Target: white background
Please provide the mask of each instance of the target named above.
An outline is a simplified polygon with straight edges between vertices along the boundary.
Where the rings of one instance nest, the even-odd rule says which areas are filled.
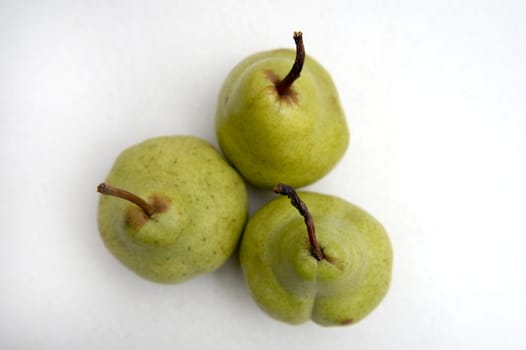
[[[0,15],[0,349],[512,349],[526,349],[526,185],[526,2],[522,0],[466,1],[256,1],[1,1]],[[392,287],[381,305],[365,320],[348,328],[323,328],[311,323],[292,327],[269,318],[252,302],[235,257],[214,273],[177,285],[159,285],[142,279],[125,269],[108,253],[98,235],[96,224],[97,183],[103,180],[120,150],[149,137],[170,134],[195,134],[215,144],[214,121],[216,96],[226,74],[239,60],[256,51],[293,46],[292,31],[303,30],[306,50],[330,71],[337,85],[352,134],[350,149],[334,171],[308,189],[338,195],[367,209],[383,222],[390,234],[395,254]],[[274,195],[251,192],[252,212]]]

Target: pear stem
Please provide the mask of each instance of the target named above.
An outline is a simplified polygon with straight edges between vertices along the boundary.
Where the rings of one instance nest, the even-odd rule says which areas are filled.
[[[131,202],[136,205],[143,210],[143,211],[149,218],[153,216],[157,211],[153,205],[147,202],[143,199],[132,193],[125,190],[114,187],[106,183],[102,183],[97,186],[97,192],[102,193],[100,194],[108,195],[127,200]]]
[[[306,205],[300,198],[293,187],[280,183],[274,187],[273,191],[278,194],[285,195],[291,200],[291,204],[295,207],[304,218],[307,229],[311,250],[313,257],[320,261],[324,259],[325,257],[316,237],[314,221],[312,216],[309,211]]]
[[[298,31],[299,32],[294,32],[293,38],[295,42],[296,46],[296,56],[295,61],[291,69],[287,75],[282,80],[275,83],[275,87],[280,97],[288,94],[291,87],[294,81],[299,78],[302,70],[305,59],[305,51],[303,43],[302,32]]]

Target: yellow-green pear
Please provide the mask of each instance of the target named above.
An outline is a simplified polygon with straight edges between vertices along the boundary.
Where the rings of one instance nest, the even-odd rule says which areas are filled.
[[[214,271],[231,256],[236,247],[248,215],[248,202],[245,184],[240,176],[208,142],[192,136],[167,136],[146,140],[123,151],[116,160],[104,183],[100,184],[97,189],[101,194],[98,207],[98,225],[101,236],[108,250],[126,266],[144,278],[161,283],[179,283],[199,274]]]
[[[246,58],[236,65],[226,78],[219,95],[216,114],[216,135],[221,149],[226,157],[249,183],[262,188],[270,188],[278,182],[284,182],[298,188],[314,182],[328,173],[344,155],[349,143],[349,130],[336,88],[328,72],[315,60],[305,54],[301,32],[295,32],[296,51],[285,49],[272,50],[254,54]]]
[[[323,326],[333,326],[355,324],[371,312],[384,297],[390,284],[392,265],[392,250],[389,238],[383,226],[374,218],[362,209],[338,197],[310,192],[297,193],[292,187],[281,184],[275,187],[275,192],[288,196],[301,215],[291,205],[285,196],[271,200],[249,220],[243,236],[240,251],[240,263],[251,293],[259,306],[272,317],[291,324],[298,324],[311,320]]]

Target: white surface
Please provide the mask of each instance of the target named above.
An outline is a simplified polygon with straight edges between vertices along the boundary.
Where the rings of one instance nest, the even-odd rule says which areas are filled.
[[[0,349],[269,349],[526,349],[526,225],[524,221],[526,205],[526,1],[344,1],[338,2],[244,1],[78,1],[1,1],[0,6],[0,228]],[[187,132],[216,143],[213,128],[215,101],[221,83],[232,66],[247,55],[260,50],[292,46],[292,30],[303,30],[307,52],[319,60],[333,75],[352,130],[351,146],[336,170],[308,189],[339,195],[366,208],[385,224],[393,241],[395,259],[392,287],[384,302],[366,319],[350,328],[322,328],[310,323],[295,328],[268,318],[251,300],[235,259],[214,273],[174,286],[159,285],[141,279],[121,266],[104,248],[95,225],[96,185],[103,179],[120,150],[151,136]],[[263,203],[252,194],[252,211]]]

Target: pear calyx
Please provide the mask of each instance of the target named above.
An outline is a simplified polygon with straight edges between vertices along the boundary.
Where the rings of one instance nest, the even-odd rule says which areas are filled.
[[[290,199],[292,204],[304,218],[307,230],[311,251],[312,256],[319,261],[320,261],[326,258],[320,246],[316,237],[314,221],[312,216],[309,211],[306,205],[300,198],[294,188],[288,185],[280,183],[273,188],[273,191],[278,194],[285,195]]]

